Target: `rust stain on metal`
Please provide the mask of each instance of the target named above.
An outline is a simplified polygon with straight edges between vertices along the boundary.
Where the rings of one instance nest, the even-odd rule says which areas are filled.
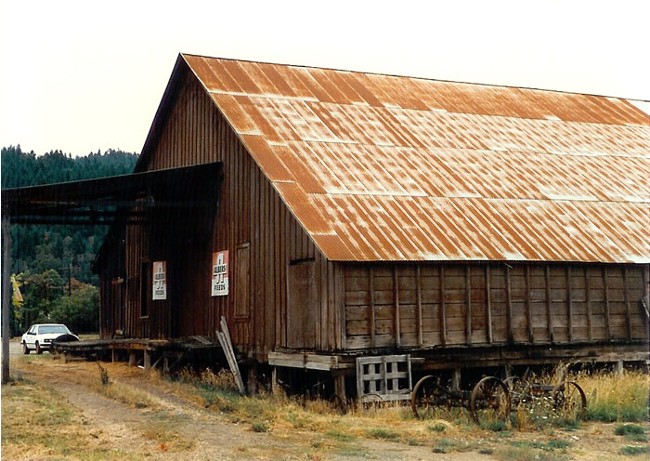
[[[650,117],[623,99],[518,88],[466,84],[403,77],[210,58],[186,55],[185,59],[280,196],[326,257],[332,260],[522,260],[539,261],[650,262],[650,240],[646,237],[650,212]]]

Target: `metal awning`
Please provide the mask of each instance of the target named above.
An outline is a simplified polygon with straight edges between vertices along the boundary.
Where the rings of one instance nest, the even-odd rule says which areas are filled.
[[[216,189],[223,179],[222,162],[184,167],[150,171],[104,178],[2,190],[2,215],[12,223],[43,224],[76,224],[80,225],[111,224],[120,216],[128,223],[142,222],[146,210],[165,208],[179,208],[211,206],[217,203],[218,197]],[[193,193],[197,184],[214,184],[214,193]]]

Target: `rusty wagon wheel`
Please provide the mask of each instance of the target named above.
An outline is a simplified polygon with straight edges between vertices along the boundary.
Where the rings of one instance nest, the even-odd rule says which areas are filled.
[[[445,404],[449,405],[449,394],[444,387],[439,384],[436,376],[432,375],[427,375],[420,379],[414,387],[411,399],[411,406],[413,413],[417,418],[424,419],[432,417],[433,413],[435,407]]]
[[[511,406],[510,393],[507,385],[500,379],[492,376],[488,376],[481,379],[474,387],[471,393],[469,405],[469,409],[471,417],[477,424],[494,422],[499,421],[507,421],[509,417]]]
[[[583,390],[575,381],[565,381],[556,386],[552,391],[552,396],[554,404],[554,408],[558,415],[570,420],[581,420],[586,417],[587,399]]]

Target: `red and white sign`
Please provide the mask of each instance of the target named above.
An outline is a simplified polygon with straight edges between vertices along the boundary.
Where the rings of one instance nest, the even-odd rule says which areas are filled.
[[[211,295],[214,296],[225,296],[229,294],[228,265],[228,250],[224,250],[219,252],[213,253],[212,266],[212,272]]]
[[[152,284],[153,288],[152,297],[153,300],[167,300],[166,281],[166,261],[154,261],[153,264],[153,274],[152,278],[153,282]]]

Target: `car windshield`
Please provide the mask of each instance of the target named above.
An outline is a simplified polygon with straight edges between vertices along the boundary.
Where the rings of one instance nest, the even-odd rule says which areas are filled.
[[[39,329],[39,333],[42,334],[49,334],[58,333],[65,334],[69,332],[67,328],[63,325],[50,325],[48,326],[41,326]]]

